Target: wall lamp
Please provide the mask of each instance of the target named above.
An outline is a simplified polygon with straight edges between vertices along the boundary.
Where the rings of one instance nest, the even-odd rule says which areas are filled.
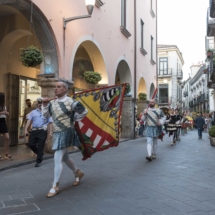
[[[64,29],[66,29],[66,24],[71,21],[79,19],[90,18],[92,14],[94,8],[95,2],[97,0],[85,0],[86,7],[89,15],[78,16],[74,17],[67,18],[63,18]]]

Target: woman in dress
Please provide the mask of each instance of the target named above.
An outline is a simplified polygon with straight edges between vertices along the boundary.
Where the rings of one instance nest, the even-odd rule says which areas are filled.
[[[4,93],[0,92],[0,134],[2,134],[4,138],[5,155],[5,158],[8,159],[12,159],[12,157],[9,153],[9,135],[6,123],[6,116],[10,115],[9,114],[6,109],[5,102],[5,98],[6,98]],[[1,155],[0,156],[0,161],[4,160],[3,159]]]
[[[177,129],[176,124],[177,120],[177,117],[175,113],[173,107],[170,111],[170,115],[167,118],[166,122],[168,122],[167,130],[169,133],[170,138],[171,136],[171,145],[174,146],[172,145],[176,144],[176,139],[177,135],[176,137],[177,133],[176,135]]]

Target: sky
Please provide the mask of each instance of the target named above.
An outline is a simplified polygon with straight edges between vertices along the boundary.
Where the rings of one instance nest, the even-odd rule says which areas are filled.
[[[185,63],[183,67],[184,77],[184,81],[189,77],[188,73],[190,73],[190,67],[193,63],[197,63],[205,60],[205,47],[206,25],[206,19],[207,9],[209,6],[209,0],[157,0],[158,4],[158,12],[157,16],[158,20],[158,44],[177,45],[179,49],[182,53]]]

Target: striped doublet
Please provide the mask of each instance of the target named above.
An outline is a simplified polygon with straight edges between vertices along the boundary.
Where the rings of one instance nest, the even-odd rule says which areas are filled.
[[[159,109],[148,109],[147,116],[147,125],[150,126],[157,126],[157,124],[160,118],[164,116],[161,116],[162,111]]]

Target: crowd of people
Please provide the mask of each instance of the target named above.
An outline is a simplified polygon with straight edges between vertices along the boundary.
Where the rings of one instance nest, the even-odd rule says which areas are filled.
[[[180,136],[186,134],[190,130],[197,129],[198,133],[198,138],[202,140],[202,132],[209,132],[209,130],[214,123],[213,114],[214,113],[201,115],[201,113],[197,113],[197,117],[193,118],[190,113],[179,113],[179,109],[170,108],[166,116],[161,109],[155,107],[155,102],[153,99],[149,101],[149,107],[143,111],[140,115],[136,120],[136,125],[135,129],[137,138],[144,136],[147,138],[147,147],[148,155],[145,160],[151,161],[156,158],[157,140],[163,138],[164,132],[169,136],[170,140],[170,145],[172,146],[176,145],[176,141],[180,141]]]

